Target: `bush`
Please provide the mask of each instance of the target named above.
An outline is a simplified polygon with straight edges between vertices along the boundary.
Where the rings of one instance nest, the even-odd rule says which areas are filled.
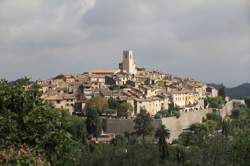
[[[172,111],[172,113],[171,113],[167,110],[162,110],[158,112],[157,112],[154,117],[155,119],[159,119],[163,118],[176,116],[176,118],[179,118],[180,117],[180,113],[177,111]]]
[[[232,111],[231,118],[235,119],[247,117],[248,113],[249,113],[249,109],[245,108],[238,108],[233,110]]]
[[[207,105],[211,108],[218,108],[219,109],[223,107],[221,106],[225,103],[222,97],[208,97],[204,100],[206,107]]]
[[[1,151],[0,152],[0,165],[30,165],[43,166],[50,165],[45,159],[42,155],[34,151],[34,150],[30,148],[29,149],[27,145],[23,144],[19,146],[18,147],[18,148],[9,147],[7,150],[5,149]]]
[[[104,112],[108,115],[112,115],[117,114],[117,110],[113,109],[108,109]]]
[[[221,122],[222,118],[221,117],[218,113],[208,113],[206,114],[207,120],[212,120],[217,122]]]

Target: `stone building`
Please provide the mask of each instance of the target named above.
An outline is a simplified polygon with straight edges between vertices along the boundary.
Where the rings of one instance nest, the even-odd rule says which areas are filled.
[[[179,107],[182,108],[186,108],[184,107],[189,106],[196,105],[199,101],[199,94],[195,92],[184,90],[186,91],[182,90],[184,91],[175,91],[171,93],[172,99],[174,104]]]
[[[46,101],[50,103],[56,108],[63,109],[67,111],[72,114],[74,112],[74,108],[76,101],[76,100],[75,96],[71,95],[57,95],[53,96],[50,96],[45,98],[45,102]]]
[[[119,69],[122,71],[124,71],[130,74],[135,75],[137,74],[137,70],[136,65],[134,59],[133,52],[130,50],[124,50],[123,53],[123,59],[122,63],[119,64]]]
[[[135,115],[139,113],[141,109],[145,109],[151,116],[154,116],[155,114],[163,109],[168,109],[169,101],[170,100],[166,97],[150,97],[152,98],[147,98],[137,99],[139,98],[134,99],[134,113]]]

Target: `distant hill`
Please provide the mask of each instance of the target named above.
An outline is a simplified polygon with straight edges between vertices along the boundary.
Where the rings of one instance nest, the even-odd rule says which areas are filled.
[[[225,91],[226,95],[236,99],[245,98],[246,96],[250,96],[250,83],[247,83],[240,85],[236,87],[230,88],[226,88]]]
[[[244,84],[231,88],[225,88],[225,91],[226,95],[231,97],[232,98],[237,99],[241,99],[247,97],[245,96],[250,96],[250,83],[244,83]],[[213,87],[218,88],[219,85],[215,84],[207,84]]]

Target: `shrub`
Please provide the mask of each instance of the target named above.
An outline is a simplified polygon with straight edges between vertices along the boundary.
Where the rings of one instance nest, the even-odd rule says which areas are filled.
[[[23,144],[16,148],[10,147],[1,151],[0,152],[0,165],[31,165],[42,166],[51,165],[45,159],[42,155],[36,152],[35,151],[24,144]]]

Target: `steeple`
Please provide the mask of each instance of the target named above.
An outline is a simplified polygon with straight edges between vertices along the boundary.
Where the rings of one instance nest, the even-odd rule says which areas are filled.
[[[132,50],[124,50],[123,53],[123,59],[122,63],[119,64],[119,68],[123,71],[127,72],[127,73],[136,75],[137,72],[135,63],[134,59],[133,52]]]

